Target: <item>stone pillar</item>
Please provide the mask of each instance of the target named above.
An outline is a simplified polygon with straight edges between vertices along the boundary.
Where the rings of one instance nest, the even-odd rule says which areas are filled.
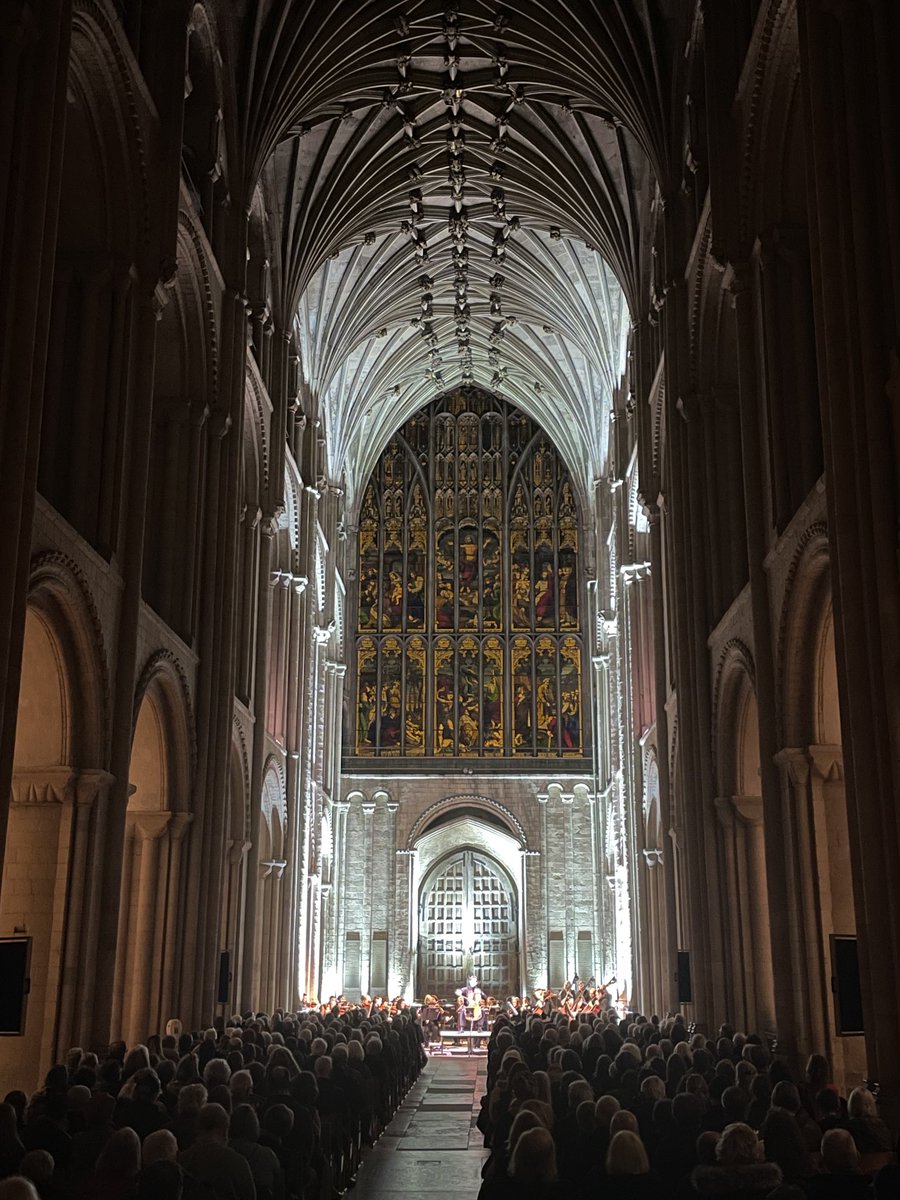
[[[653,592],[654,689],[660,812],[661,829],[669,830],[673,823],[672,781],[669,770],[670,727],[667,702],[669,694],[665,605],[662,581],[665,577],[661,533],[662,514],[658,502],[647,508],[650,530],[650,551],[651,571],[656,581]],[[663,854],[662,861],[665,926],[661,965],[662,974],[659,1004],[661,1008],[673,1010],[677,1007],[676,969],[678,945],[677,915],[678,911],[674,853]]]
[[[759,732],[760,778],[763,804],[769,910],[783,912],[790,884],[784,858],[780,826],[781,795],[775,757],[779,744],[776,710],[775,645],[768,577],[764,566],[768,549],[760,412],[764,407],[764,392],[758,376],[758,317],[752,269],[748,264],[729,266],[725,281],[734,305],[738,350],[739,402],[746,531],[749,572]],[[770,923],[771,958],[775,977],[781,978],[788,970],[791,946],[782,922]],[[781,988],[775,996],[779,1034],[788,1044],[792,1038],[790,999]]]
[[[724,907],[730,921],[728,942],[730,957],[729,963],[733,1004],[733,1019],[747,1029],[775,1032],[776,1027],[774,1005],[774,984],[769,937],[770,926],[768,896],[766,888],[767,874],[763,826],[763,802],[760,797],[746,796],[718,797],[715,803],[723,835],[722,878]]]
[[[395,853],[396,893],[399,902],[395,927],[398,939],[402,936],[403,941],[406,945],[405,951],[399,958],[399,990],[402,995],[416,997],[418,986],[417,976],[418,964],[419,914],[418,899],[418,851],[414,849],[398,848]]]
[[[0,560],[6,565],[0,577],[0,868],[2,872],[11,788],[39,450],[64,143],[71,18],[71,0],[14,0],[3,9],[4,36],[0,40],[0,177],[17,183],[5,188],[0,203],[0,244],[16,248],[0,277],[0,310],[6,315],[0,331],[0,378],[5,399],[0,415],[0,545]]]
[[[150,1012],[155,1008],[153,990],[154,950],[161,843],[174,814],[167,811],[154,812],[135,812],[130,817],[135,839],[136,859],[131,886],[131,911],[127,935],[132,947],[131,968],[124,980],[122,1034],[129,1045],[143,1041],[155,1030],[150,1028]]]
[[[849,840],[853,875],[869,1077],[879,1082],[881,1115],[900,1125],[900,957],[893,951],[900,943],[900,835],[896,812],[900,783],[900,704],[896,693],[900,656],[900,567],[897,531],[900,526],[900,357],[900,217],[897,145],[900,140],[900,102],[895,50],[900,38],[900,13],[893,0],[798,0],[800,68],[808,130],[806,165],[830,552],[834,593],[835,637],[847,784]]]
[[[542,868],[540,851],[522,849],[520,853],[522,857],[522,886],[520,928],[520,995],[531,995],[539,988],[546,988],[548,983],[547,936],[547,917],[542,905]]]
[[[248,871],[251,879],[261,870],[262,836],[262,800],[263,775],[266,758],[266,725],[268,696],[269,634],[272,612],[272,589],[280,579],[272,571],[273,544],[277,529],[275,514],[269,514],[260,522],[259,571],[255,581],[248,581],[248,586],[255,586],[257,613],[257,627],[253,676],[253,738],[250,777],[250,844]],[[260,894],[257,888],[248,889],[244,932],[243,971],[240,989],[243,1003],[255,1006],[262,1002],[255,996],[255,986],[261,982],[259,967],[263,954],[256,943],[261,927],[257,906]]]
[[[779,1038],[801,1057],[828,1048],[830,1031],[823,986],[824,968],[816,874],[815,838],[810,801],[810,765],[808,753],[802,748],[786,748],[777,754],[775,760],[781,774],[783,811],[779,827],[784,846],[788,895],[784,921],[790,941],[791,956],[790,985],[783,989],[792,1008],[791,1040],[785,1037],[779,1016]]]
[[[178,1016],[183,1010],[178,990],[181,965],[180,954],[183,949],[181,936],[183,911],[181,902],[182,886],[182,872],[184,861],[184,840],[194,816],[186,812],[174,812],[167,830],[167,843],[168,865],[164,924],[160,923],[159,936],[162,952],[157,962],[155,974],[161,969],[161,979],[158,993],[159,997],[158,1029],[163,1029],[167,1021]]]

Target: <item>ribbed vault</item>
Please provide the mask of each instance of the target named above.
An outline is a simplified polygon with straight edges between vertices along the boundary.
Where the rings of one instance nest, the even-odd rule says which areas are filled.
[[[515,11],[483,2],[452,8],[430,3],[284,5],[260,18],[260,47],[281,13],[267,56],[260,54],[248,120],[271,155],[265,169],[268,196],[280,207],[280,272],[287,311],[296,312],[306,404],[324,420],[331,474],[343,478],[352,500],[392,431],[434,395],[455,384],[476,383],[508,398],[549,430],[583,489],[605,468],[609,403],[621,366],[629,312],[643,312],[647,253],[641,238],[663,138],[661,91],[651,14],[643,4],[521,4]]]

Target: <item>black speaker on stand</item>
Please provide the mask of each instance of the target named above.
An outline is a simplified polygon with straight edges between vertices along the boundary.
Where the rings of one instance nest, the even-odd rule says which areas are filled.
[[[230,950],[222,950],[220,953],[218,976],[217,997],[217,1003],[223,1005],[228,1003],[230,998],[230,983],[231,979],[230,964]]]
[[[691,974],[690,951],[678,951],[676,976],[677,990],[678,1005],[692,1003],[692,989]]]
[[[32,939],[28,936],[0,938],[0,1035],[11,1036],[23,1035],[25,1031],[27,997],[30,990],[29,965]]]

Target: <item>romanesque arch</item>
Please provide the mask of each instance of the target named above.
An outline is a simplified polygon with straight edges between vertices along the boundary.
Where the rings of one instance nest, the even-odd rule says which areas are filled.
[[[180,1005],[180,966],[184,942],[184,906],[186,839],[193,817],[193,722],[187,685],[176,660],[164,651],[150,657],[140,678],[135,699],[135,718],[129,774],[130,790],[124,836],[112,1027],[128,1041],[140,1041],[148,1028],[162,1028]]]
[[[0,1063],[9,1078],[25,1063],[51,1065],[62,1047],[81,1036],[87,1018],[82,1005],[90,1000],[97,917],[96,888],[97,867],[88,849],[104,828],[110,777],[103,768],[108,699],[105,654],[96,613],[88,587],[74,565],[53,551],[37,557],[33,565],[25,627],[10,813],[7,835],[7,861],[0,898],[0,918],[5,932],[15,929],[31,941],[29,972],[31,988],[26,1004],[23,1042],[0,1039]]]

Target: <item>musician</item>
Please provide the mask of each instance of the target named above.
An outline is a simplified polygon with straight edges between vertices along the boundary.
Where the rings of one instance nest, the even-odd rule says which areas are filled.
[[[426,1042],[435,1043],[440,1041],[440,1026],[444,1019],[444,1013],[435,995],[426,995],[422,1006],[419,1010],[418,1019],[422,1027]]]
[[[468,1028],[486,1030],[487,1014],[484,994],[478,985],[477,977],[473,974],[468,977],[467,986],[457,991],[457,998],[464,1002],[457,1007],[457,1025],[459,1032]]]

